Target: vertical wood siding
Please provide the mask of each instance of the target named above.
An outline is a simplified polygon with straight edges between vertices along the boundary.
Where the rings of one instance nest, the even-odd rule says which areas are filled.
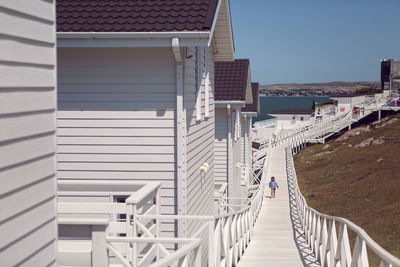
[[[55,125],[56,96],[55,65],[55,15],[54,2],[35,0],[22,2],[10,0],[2,0],[0,4],[0,140],[0,249],[0,266],[56,266],[56,241],[57,233],[56,214]]]
[[[211,49],[205,47],[205,52],[208,53],[207,58],[207,68],[210,73],[210,83],[212,89],[209,96],[209,117],[205,119],[204,112],[205,98],[204,89],[204,79],[201,79],[201,120],[196,122],[196,91],[197,93],[196,83],[195,48],[188,48],[187,55],[193,55],[193,57],[185,59],[185,74],[184,78],[185,94],[184,104],[186,109],[187,133],[187,138],[186,149],[187,153],[186,168],[187,166],[186,210],[187,214],[206,215],[211,215],[213,212],[214,171],[214,125],[215,121],[214,100],[214,63]],[[188,237],[198,230],[199,223],[189,222],[186,227]],[[208,163],[210,168],[207,174],[202,174],[199,169],[204,163]]]
[[[58,78],[59,89],[58,134],[58,171],[60,180],[73,179],[94,179],[117,180],[158,181],[162,182],[161,195],[162,201],[161,214],[175,214],[176,201],[175,184],[175,120],[176,98],[175,62],[170,48],[63,48],[58,50],[58,61],[59,65]],[[174,223],[163,223],[162,230],[165,236],[174,235]]]
[[[227,148],[228,144],[227,143],[228,131],[227,112],[226,108],[216,108],[215,118],[216,121],[215,126],[215,181],[220,182],[227,182],[227,175],[228,163]]]

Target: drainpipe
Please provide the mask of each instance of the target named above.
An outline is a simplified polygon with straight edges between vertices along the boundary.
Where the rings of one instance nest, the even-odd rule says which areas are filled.
[[[186,122],[184,106],[183,68],[183,61],[178,38],[172,38],[172,51],[174,55],[176,63],[176,132],[176,136],[175,140],[176,144],[176,182],[175,184],[176,188],[176,213],[179,215],[186,215],[186,190],[187,186],[186,181]],[[186,221],[178,221],[177,226],[177,233],[178,237],[186,237]]]
[[[232,148],[233,144],[232,139],[232,117],[233,119],[231,105],[227,103],[226,109],[227,107],[227,127],[228,131],[227,142],[227,182],[228,186],[227,190],[228,196],[231,196],[232,192],[231,193],[232,179],[232,170],[233,166],[232,159]]]

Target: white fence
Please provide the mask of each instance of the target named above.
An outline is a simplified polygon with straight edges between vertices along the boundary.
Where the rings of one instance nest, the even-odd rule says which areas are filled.
[[[289,146],[286,150],[286,166],[287,170],[289,187],[293,190],[296,202],[296,206],[307,243],[317,259],[322,266],[360,266],[364,267],[369,266],[367,251],[367,247],[379,257],[380,261],[380,267],[400,266],[400,260],[389,253],[376,243],[363,229],[346,219],[323,214],[309,207],[298,186],[291,148]],[[351,230],[356,234],[356,241],[353,249],[351,252],[348,231]],[[339,226],[338,233],[336,227],[337,223]]]
[[[262,205],[264,193],[264,179],[261,179],[258,187],[250,198],[244,198],[236,205],[231,205],[236,201],[223,196],[220,204],[222,214],[217,216],[185,215],[160,215],[160,183],[151,183],[120,182],[117,186],[114,181],[68,181],[59,183],[60,188],[59,196],[67,199],[58,203],[59,216],[59,225],[70,226],[82,225],[91,231],[92,240],[85,241],[85,251],[81,250],[82,240],[64,239],[59,247],[59,258],[65,259],[66,264],[73,260],[75,265],[84,259],[84,264],[77,264],[81,266],[88,266],[105,267],[111,264],[121,264],[126,267],[152,266],[236,266],[251,239],[252,233]],[[175,223],[183,220],[188,223],[195,223],[199,225],[197,232],[184,238],[164,237],[160,231],[160,224],[165,223]],[[101,197],[112,195],[113,186],[118,191],[125,187],[131,189],[116,193],[129,196],[124,203],[97,202],[93,203],[86,202],[80,196]],[[236,212],[228,212],[230,206],[236,207]]]

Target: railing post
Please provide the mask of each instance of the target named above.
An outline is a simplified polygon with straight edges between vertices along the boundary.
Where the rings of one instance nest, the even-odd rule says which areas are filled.
[[[215,224],[214,220],[211,220],[207,222],[208,224],[208,266],[214,266],[215,253],[217,253],[215,250],[217,246],[216,247],[215,240],[215,233],[216,231],[214,230],[215,226]]]
[[[93,225],[92,228],[92,262],[93,266],[100,267],[106,267],[109,265],[108,258],[107,250],[106,237],[106,231],[107,225]]]

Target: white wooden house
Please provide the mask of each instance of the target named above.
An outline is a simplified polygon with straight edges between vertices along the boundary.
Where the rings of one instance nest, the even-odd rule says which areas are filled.
[[[241,166],[245,164],[243,155],[244,153],[244,130],[246,122],[242,117],[242,108],[247,104],[253,104],[249,63],[249,59],[237,59],[232,62],[217,62],[215,68],[216,75],[215,80],[215,97],[216,109],[215,132],[215,183],[227,183],[228,187],[228,196],[232,198],[237,198],[241,197]]]
[[[233,61],[234,54],[229,5],[228,0],[180,1],[172,1],[160,9],[158,1],[147,1],[137,4],[135,0],[90,2],[59,0],[57,6],[58,86],[58,181],[89,180],[126,181],[161,181],[161,214],[197,214],[209,215],[213,213],[214,169],[214,136],[215,120],[214,87],[214,61]],[[162,232],[171,236],[190,236],[198,227],[190,222],[182,222],[177,225],[172,222],[162,224]],[[109,200],[116,201],[117,196]]]
[[[336,101],[330,100],[319,104],[317,103],[315,106],[315,118],[318,119],[322,119],[331,116],[335,116],[336,112],[336,107],[335,103],[337,103]]]
[[[55,134],[56,126],[55,114],[56,110],[55,45],[55,8],[54,1],[24,1],[2,0],[0,6],[0,166],[0,266],[56,266],[56,241],[57,237],[56,210],[56,164],[55,160],[56,140]]]
[[[242,157],[241,161],[243,165],[245,171],[249,172],[251,170],[252,162],[252,142],[253,138],[252,133],[253,133],[252,128],[252,124],[253,117],[257,116],[260,112],[259,84],[260,83],[251,83],[252,96],[252,100],[253,100],[252,104],[246,104],[244,108],[243,107],[241,111],[242,129],[241,139],[242,153]],[[242,181],[242,187],[247,185],[247,181]],[[248,178],[249,173],[245,173],[245,177]]]
[[[293,129],[305,126],[311,123],[314,115],[314,110],[310,109],[301,110],[299,109],[284,109],[286,110],[283,110],[273,111],[268,114],[276,118],[276,129]]]

